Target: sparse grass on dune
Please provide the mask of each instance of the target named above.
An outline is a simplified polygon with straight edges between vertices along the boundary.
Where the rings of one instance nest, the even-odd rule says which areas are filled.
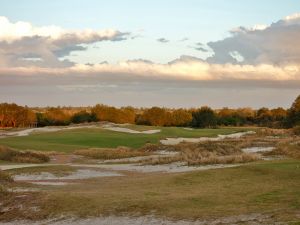
[[[279,155],[289,157],[289,158],[300,159],[300,139],[296,140],[293,141],[295,141],[294,143],[289,141],[280,142],[273,151],[269,152],[266,152],[264,155],[268,156],[273,155]]]
[[[178,148],[181,148],[181,154],[184,162],[191,166],[191,165],[222,164],[226,164],[245,163],[254,161],[259,160],[258,156],[254,154],[247,154],[242,152],[240,146],[236,140],[223,140],[221,141],[213,142],[191,143],[184,143],[178,146]]]
[[[179,154],[175,156],[167,156],[153,157],[141,160],[138,162],[141,163],[143,165],[156,165],[169,164],[171,163],[183,161],[181,154]]]
[[[185,154],[184,156],[184,160],[186,161],[189,166],[198,165],[220,164],[229,164],[246,163],[256,161],[260,159],[259,155],[245,153],[233,155],[219,156],[213,153],[207,153],[209,154],[204,153],[200,154],[191,153],[189,154]]]
[[[175,162],[183,162],[190,166],[212,164],[227,164],[246,163],[256,161],[260,159],[259,155],[253,154],[249,154],[241,152],[241,147],[249,145],[248,141],[242,142],[238,140],[223,140],[219,141],[209,141],[197,143],[186,143],[186,142],[178,144],[179,145],[164,147],[170,149],[170,150],[178,152],[178,154],[174,156],[168,156],[154,157],[147,159],[139,161],[143,164],[157,165],[158,164],[167,164]]]
[[[47,162],[51,159],[45,154],[36,152],[28,151],[18,151],[4,146],[0,146],[0,160],[11,162],[22,163],[42,163]]]
[[[150,154],[143,151],[135,150],[125,147],[119,147],[114,149],[100,148],[96,148],[88,149],[76,150],[74,153],[74,154],[83,156],[95,159],[109,160],[114,159],[120,159],[133,157],[149,155]]]

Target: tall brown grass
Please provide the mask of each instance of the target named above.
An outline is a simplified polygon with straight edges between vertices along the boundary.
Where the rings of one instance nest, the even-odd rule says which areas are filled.
[[[153,157],[141,160],[138,162],[141,163],[143,165],[154,165],[169,164],[171,163],[183,161],[182,155],[180,153],[179,155],[173,156],[169,156]]]
[[[300,159],[300,139],[299,142],[294,143],[286,142],[278,144],[276,148],[270,152],[266,152],[264,155],[268,156],[273,155],[277,155],[284,156],[296,159]]]
[[[181,148],[181,153],[183,161],[190,165],[198,165],[205,164],[203,165],[212,164],[226,164],[245,163],[255,161],[259,159],[259,156],[254,154],[246,154],[241,151],[241,144],[239,140],[224,140],[220,141],[212,142],[211,141],[199,143],[188,143],[190,144],[185,143],[177,147]]]
[[[83,156],[95,159],[101,159],[105,160],[118,159],[134,157],[141,156],[149,155],[150,154],[143,151],[135,150],[125,147],[119,147],[114,149],[106,148],[96,148],[77,150],[74,153],[74,154]]]
[[[0,146],[0,160],[12,162],[23,163],[42,163],[50,161],[50,157],[45,154],[36,152],[28,151],[18,151],[8,147],[2,146]]]
[[[1,170],[0,171],[0,196],[1,198],[6,197],[8,193],[7,188],[7,184],[13,182],[13,178],[7,173]]]

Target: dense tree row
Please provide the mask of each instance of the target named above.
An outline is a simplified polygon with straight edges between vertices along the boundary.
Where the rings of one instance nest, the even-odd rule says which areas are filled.
[[[117,123],[126,123],[157,126],[178,126],[209,127],[213,128],[219,126],[239,126],[252,125],[273,127],[277,128],[288,127],[292,127],[300,124],[300,95],[292,105],[290,109],[286,110],[282,108],[271,109],[263,108],[256,110],[249,108],[245,108],[233,109],[225,108],[218,110],[213,110],[208,107],[202,107],[198,109],[171,109],[155,107],[144,109],[136,109],[132,107],[126,107],[118,108],[99,104],[93,107],[82,108],[62,107],[38,108],[34,109],[37,113],[27,107],[19,106],[15,104],[8,104],[6,103],[0,104],[0,127],[25,127],[35,123],[39,126],[64,125],[68,125],[72,123],[80,123],[102,121],[107,121]]]
[[[36,116],[34,112],[27,107],[17,106],[19,105],[13,104],[3,103],[1,104],[0,105],[0,127],[27,127],[32,125],[34,124],[36,120]]]

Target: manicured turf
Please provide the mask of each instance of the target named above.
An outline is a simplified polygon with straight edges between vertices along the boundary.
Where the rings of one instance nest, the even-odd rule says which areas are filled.
[[[86,128],[44,133],[37,133],[22,137],[13,137],[0,139],[0,145],[4,145],[18,149],[25,149],[45,151],[54,151],[69,152],[78,149],[96,147],[105,147],[112,148],[120,146],[126,146],[136,148],[143,146],[146,143],[157,143],[162,139],[169,137],[211,137],[220,134],[228,134],[247,130],[244,128],[232,128],[210,129],[205,129],[187,130],[183,128],[173,127],[148,127],[148,129],[161,129],[161,133],[151,134],[134,134],[124,133],[106,130],[99,128]],[[131,125],[129,128],[139,130],[145,130],[147,127]]]

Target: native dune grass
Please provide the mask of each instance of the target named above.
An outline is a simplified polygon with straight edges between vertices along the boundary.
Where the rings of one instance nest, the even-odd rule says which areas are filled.
[[[111,149],[105,148],[101,148],[83,149],[74,151],[74,154],[87,157],[94,159],[110,160],[113,159],[120,159],[133,157],[144,156],[149,155],[150,154],[143,151],[134,150],[126,147],[119,147],[117,148]]]
[[[2,146],[0,146],[0,160],[5,161],[19,163],[44,163],[49,161],[51,159],[46,154],[33,151],[18,151],[8,147]]]
[[[143,164],[157,165],[158,164],[168,164],[174,162],[183,162],[189,166],[203,165],[214,164],[229,164],[244,163],[256,161],[260,159],[258,155],[254,154],[243,153],[241,149],[244,146],[248,146],[249,142],[245,139],[242,141],[238,140],[225,139],[218,141],[207,141],[196,143],[190,143],[184,142],[174,146],[164,147],[169,150],[178,154],[170,156],[153,157],[139,161]]]

